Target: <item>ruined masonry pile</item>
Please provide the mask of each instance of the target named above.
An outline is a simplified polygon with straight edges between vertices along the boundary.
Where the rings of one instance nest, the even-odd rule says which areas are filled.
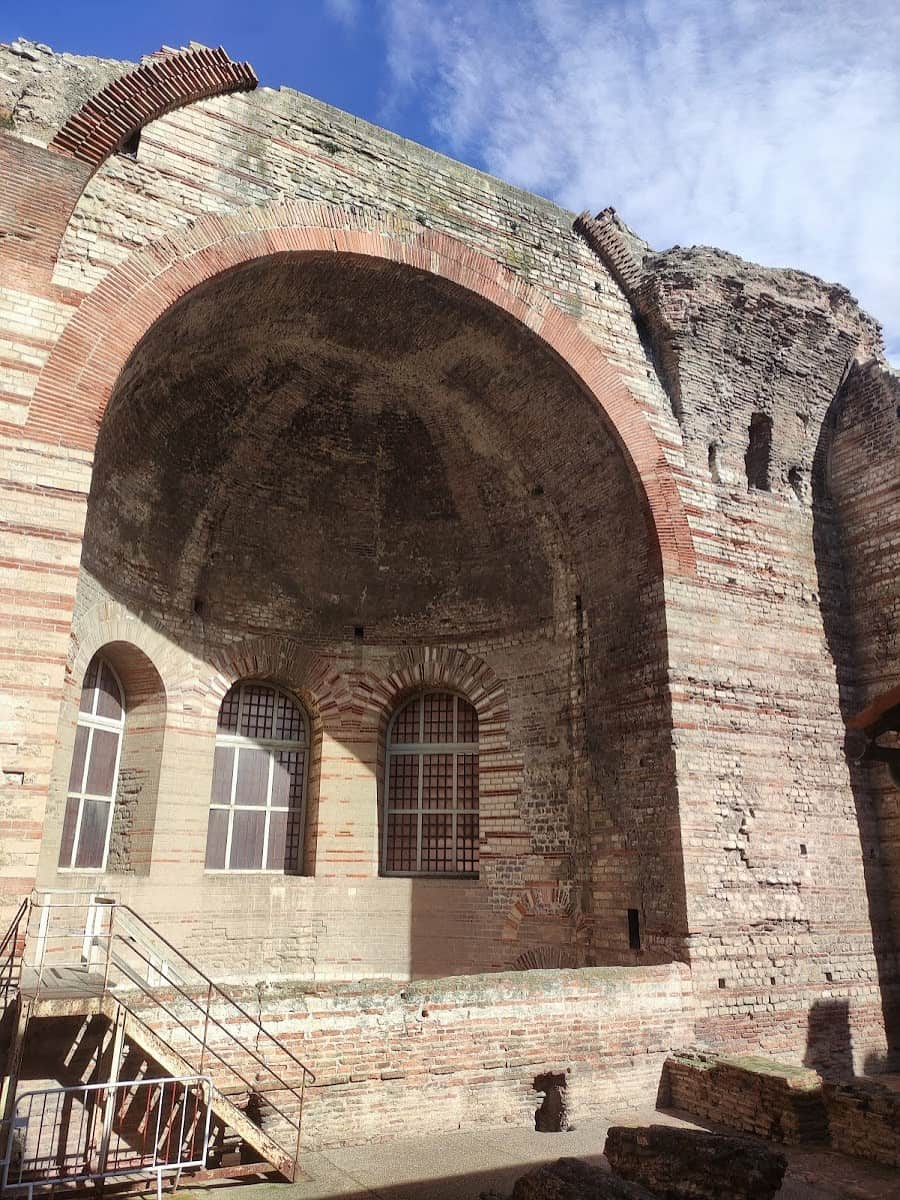
[[[722,1057],[701,1051],[686,1051],[670,1057],[665,1064],[662,1084],[667,1105],[723,1126],[786,1144],[827,1141],[828,1125],[821,1092],[822,1080],[816,1072],[758,1057]]]
[[[770,1200],[780,1190],[787,1167],[787,1160],[783,1154],[751,1139],[661,1125],[653,1125],[648,1128],[613,1127],[608,1130],[604,1153],[615,1173],[648,1189],[661,1200]]]

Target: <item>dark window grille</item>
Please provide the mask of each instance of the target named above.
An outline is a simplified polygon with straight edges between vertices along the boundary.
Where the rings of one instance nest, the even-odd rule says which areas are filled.
[[[241,683],[230,690],[220,708],[215,751],[206,854],[206,869],[217,871],[299,871],[302,859],[308,731],[305,713],[291,697],[267,684]]]
[[[462,698],[450,692],[423,692],[407,702],[395,715],[388,729],[382,855],[382,872],[388,875],[447,875],[477,877],[479,830],[478,803],[478,719],[474,707]]]

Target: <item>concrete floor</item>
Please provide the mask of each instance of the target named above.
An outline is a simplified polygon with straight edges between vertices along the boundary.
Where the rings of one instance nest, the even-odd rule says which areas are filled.
[[[532,1130],[508,1127],[425,1136],[307,1154],[303,1160],[304,1178],[293,1184],[266,1181],[222,1183],[215,1186],[216,1200],[330,1200],[337,1197],[358,1200],[477,1200],[483,1191],[493,1191],[509,1197],[514,1181],[532,1167],[563,1156],[583,1158],[603,1164],[602,1147],[610,1124],[644,1125],[652,1123],[695,1124],[677,1114],[659,1111],[631,1112],[581,1122],[578,1128],[565,1134],[540,1134]],[[788,1155],[790,1166],[777,1200],[900,1200],[900,1179],[897,1172],[821,1149],[779,1147]],[[210,1200],[209,1189],[184,1189],[179,1190],[180,1200]]]

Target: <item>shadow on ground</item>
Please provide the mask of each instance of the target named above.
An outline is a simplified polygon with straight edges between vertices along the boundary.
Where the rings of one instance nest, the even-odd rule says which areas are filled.
[[[621,1113],[580,1123],[577,1128],[560,1134],[542,1134],[529,1129],[509,1128],[453,1132],[307,1154],[304,1160],[304,1178],[293,1184],[277,1182],[228,1182],[215,1186],[216,1200],[479,1200],[484,1191],[508,1197],[516,1180],[534,1167],[566,1155],[604,1165],[602,1150],[610,1124],[640,1125],[665,1123],[703,1128],[716,1128],[675,1111],[650,1111]],[[789,1158],[789,1167],[778,1200],[898,1200],[897,1172],[817,1147],[779,1147]],[[209,1188],[195,1190],[198,1200],[209,1200]],[[192,1200],[189,1192],[180,1192],[181,1200]]]

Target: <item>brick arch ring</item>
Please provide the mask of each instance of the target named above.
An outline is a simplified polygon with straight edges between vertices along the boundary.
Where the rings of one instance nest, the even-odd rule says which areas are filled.
[[[74,693],[78,693],[89,664],[96,654],[111,646],[117,647],[119,656],[129,660],[129,666],[135,675],[146,677],[146,691],[152,686],[160,692],[164,708],[171,702],[170,688],[172,652],[171,644],[161,628],[144,619],[139,621],[122,605],[115,601],[103,600],[89,608],[78,620],[71,639],[66,668],[66,685],[74,688]]]
[[[497,744],[498,749],[509,750],[507,731],[509,708],[504,688],[492,668],[481,659],[459,648],[443,646],[410,648],[390,661],[380,676],[367,676],[357,682],[351,704],[351,713],[360,727],[377,730],[382,741],[391,718],[404,698],[423,688],[438,688],[457,692],[464,696],[476,710],[482,737],[486,735]]]
[[[475,709],[478,719],[479,818],[482,866],[486,859],[504,856],[492,842],[498,807],[503,809],[502,821],[509,823],[511,806],[515,812],[524,787],[524,767],[522,755],[512,750],[509,732],[510,711],[504,686],[489,664],[467,651],[450,646],[420,646],[407,649],[388,662],[379,675],[367,675],[356,681],[349,715],[360,731],[364,730],[376,739],[376,779],[379,822],[379,845],[383,829],[385,794],[385,772],[388,728],[391,718],[406,699],[422,689],[437,689],[457,692],[465,697]]]
[[[207,723],[215,722],[223,699],[232,686],[247,678],[272,682],[292,692],[301,700],[314,727],[333,719],[335,714],[342,712],[349,705],[349,690],[344,676],[334,669],[334,662],[288,637],[270,635],[237,643],[217,655],[211,664],[214,672],[204,677],[201,687],[201,710]]]
[[[530,329],[592,396],[626,459],[643,497],[666,575],[696,576],[696,558],[692,536],[674,473],[647,418],[604,351],[582,333],[575,320],[558,308],[548,297],[501,265],[444,233],[412,227],[399,220],[323,204],[290,202],[238,210],[228,215],[203,217],[187,230],[144,247],[111,271],[84,301],[63,332],[41,373],[22,436],[90,451],[94,449],[103,413],[131,353],[160,317],[190,290],[241,264],[284,254],[335,252],[385,260],[437,275],[493,304]]]

